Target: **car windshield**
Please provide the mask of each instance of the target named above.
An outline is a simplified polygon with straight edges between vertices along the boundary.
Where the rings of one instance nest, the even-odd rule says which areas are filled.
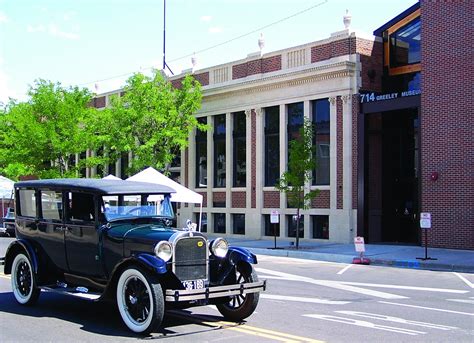
[[[147,217],[161,217],[174,218],[174,213],[171,204],[169,195],[128,195],[124,196],[103,196],[102,198],[103,202],[102,211],[108,221],[119,219],[129,219]]]

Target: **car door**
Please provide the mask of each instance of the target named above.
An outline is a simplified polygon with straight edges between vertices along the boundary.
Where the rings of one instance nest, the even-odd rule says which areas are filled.
[[[43,256],[48,256],[51,263],[60,271],[67,271],[67,263],[65,251],[64,238],[63,213],[63,207],[62,192],[57,190],[44,190],[40,190],[40,214],[37,223],[37,236],[36,240],[41,246],[46,255]]]
[[[65,192],[66,203],[67,209],[64,223],[65,229],[66,254],[68,263],[69,273],[80,276],[89,277],[103,277],[103,270],[100,255],[99,234],[96,228],[96,215],[94,195],[93,194],[78,192]]]

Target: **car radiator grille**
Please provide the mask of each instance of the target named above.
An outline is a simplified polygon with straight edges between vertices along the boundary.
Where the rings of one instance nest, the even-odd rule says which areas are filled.
[[[174,273],[181,281],[203,279],[207,279],[207,262],[208,252],[206,240],[202,237],[189,237],[178,240],[175,245],[174,256]]]

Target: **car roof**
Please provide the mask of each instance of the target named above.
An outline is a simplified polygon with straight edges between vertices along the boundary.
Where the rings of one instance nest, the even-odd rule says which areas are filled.
[[[15,189],[20,188],[35,188],[52,189],[78,191],[89,192],[106,195],[105,194],[115,195],[124,194],[122,195],[133,194],[162,194],[175,193],[174,189],[168,186],[154,183],[119,180],[94,179],[88,178],[77,178],[75,179],[55,179],[33,180],[16,182],[14,185]]]

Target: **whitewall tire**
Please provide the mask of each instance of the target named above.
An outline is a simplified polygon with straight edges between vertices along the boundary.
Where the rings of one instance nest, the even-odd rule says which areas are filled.
[[[158,328],[163,320],[164,310],[164,300],[161,286],[158,281],[154,283],[152,278],[140,270],[132,267],[123,271],[118,281],[116,291],[116,299],[118,308],[123,321],[128,328],[135,333],[146,334]]]
[[[30,305],[34,304],[37,300],[41,290],[37,288],[35,274],[32,267],[31,263],[28,257],[24,253],[19,253],[15,258],[12,264],[11,275],[11,284],[13,293],[15,298],[17,302],[23,305]]]

